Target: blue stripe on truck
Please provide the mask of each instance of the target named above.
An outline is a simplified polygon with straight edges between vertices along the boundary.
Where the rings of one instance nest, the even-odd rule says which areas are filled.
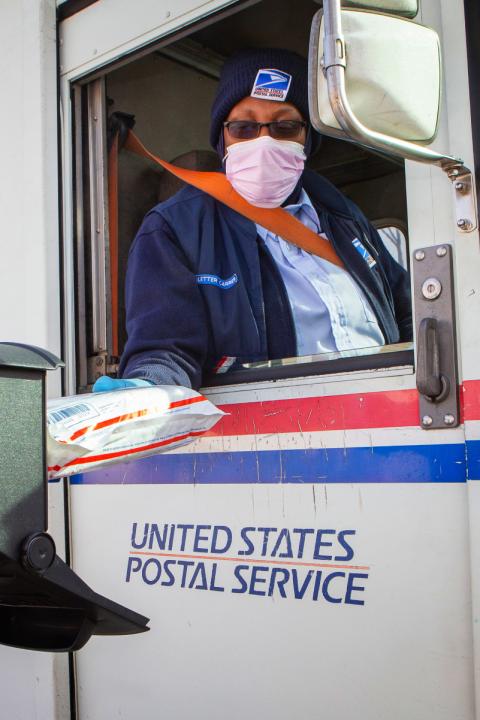
[[[113,466],[71,477],[72,484],[191,484],[302,483],[366,483],[465,482],[467,477],[465,447],[462,443],[445,445],[418,445],[290,450],[181,454],[163,454]],[[469,471],[468,477],[480,479],[480,441],[468,442]]]

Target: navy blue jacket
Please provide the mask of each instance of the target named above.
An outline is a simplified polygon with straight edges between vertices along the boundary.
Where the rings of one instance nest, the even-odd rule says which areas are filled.
[[[144,378],[159,384],[176,384],[198,388],[202,382],[202,375],[211,371],[224,356],[237,358],[236,364],[296,355],[295,328],[284,283],[269,251],[257,233],[254,223],[201,191],[187,186],[170,199],[158,205],[147,214],[131,247],[126,280],[127,341],[120,365],[120,376],[132,378]],[[302,184],[317,211],[322,228],[353,277],[368,297],[387,344],[412,339],[410,286],[408,275],[392,258],[375,230],[357,207],[325,179],[310,171],[304,171]],[[372,268],[351,242],[358,237],[376,262]]]

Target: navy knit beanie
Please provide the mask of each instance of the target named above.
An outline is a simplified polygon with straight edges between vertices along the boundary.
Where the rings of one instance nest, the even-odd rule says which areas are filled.
[[[241,51],[227,60],[223,66],[216,94],[211,111],[210,142],[213,148],[223,156],[223,124],[231,110],[241,99],[250,96],[288,102],[292,104],[298,109],[305,120],[309,123],[308,92],[308,73],[306,60],[296,53],[288,50],[267,48]],[[305,151],[308,156],[319,144],[320,136],[309,126]]]

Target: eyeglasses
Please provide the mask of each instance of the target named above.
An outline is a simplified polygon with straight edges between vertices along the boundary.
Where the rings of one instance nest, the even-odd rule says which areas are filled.
[[[281,121],[274,121],[266,123],[262,123],[251,121],[229,121],[222,123],[233,138],[241,140],[248,140],[258,138],[262,127],[267,127],[270,135],[275,139],[291,139],[297,137],[306,126],[306,122],[295,120],[283,120]]]

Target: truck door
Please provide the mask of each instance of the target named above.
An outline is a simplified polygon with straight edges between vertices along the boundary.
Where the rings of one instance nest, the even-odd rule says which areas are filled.
[[[151,632],[141,638],[95,639],[76,656],[76,703],[80,718],[126,717],[277,718],[465,718],[475,718],[472,585],[479,582],[471,568],[471,540],[478,532],[478,492],[475,477],[478,419],[479,265],[477,232],[462,234],[455,215],[451,186],[439,169],[408,161],[400,165],[365,150],[327,141],[315,167],[337,181],[384,231],[386,241],[415,274],[422,249],[448,246],[452,251],[456,331],[462,422],[430,430],[419,414],[413,345],[387,346],[372,352],[268,362],[218,377],[202,391],[229,414],[205,437],[171,453],[74,477],[70,486],[72,558],[75,570],[100,592],[150,617]],[[208,108],[221,60],[236,48],[261,44],[306,50],[310,20],[319,6],[314,2],[197,2],[116,4],[101,0],[66,18],[60,24],[66,273],[78,282],[66,284],[65,309],[69,393],[88,388],[96,372],[114,367],[109,316],[106,156],[106,118],[110,107],[137,115],[137,131],[147,145],[168,161],[189,151],[207,151]],[[459,0],[423,0],[416,20],[439,32],[444,58],[442,119],[434,148],[463,158],[474,167],[463,3]],[[182,134],[187,112],[195,114],[194,138]]]

